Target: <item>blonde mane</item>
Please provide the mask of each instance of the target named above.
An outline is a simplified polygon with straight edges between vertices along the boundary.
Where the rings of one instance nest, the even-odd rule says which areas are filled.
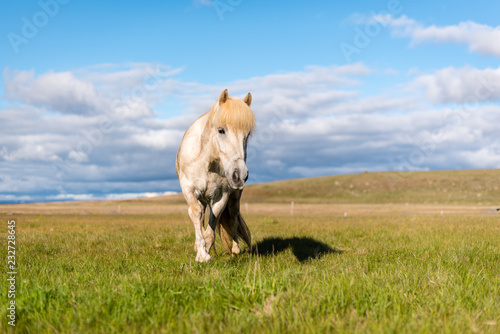
[[[243,131],[250,134],[254,129],[256,124],[255,116],[249,106],[243,101],[237,98],[229,97],[219,108],[219,101],[215,102],[210,111],[210,120],[214,126],[225,126],[238,131]]]

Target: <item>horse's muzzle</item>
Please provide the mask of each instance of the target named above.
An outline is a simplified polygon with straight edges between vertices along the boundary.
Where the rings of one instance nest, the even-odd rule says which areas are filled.
[[[249,173],[248,174],[248,170],[245,165],[243,168],[235,168],[231,176],[231,180],[230,184],[231,188],[236,189],[243,189],[245,183],[248,179]]]

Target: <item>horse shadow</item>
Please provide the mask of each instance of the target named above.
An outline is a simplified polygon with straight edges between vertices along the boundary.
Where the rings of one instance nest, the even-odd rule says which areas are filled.
[[[252,253],[255,255],[266,256],[270,256],[284,251],[287,249],[291,248],[294,255],[297,259],[301,263],[311,259],[318,259],[327,254],[341,254],[343,251],[332,248],[326,244],[308,237],[294,237],[292,238],[266,238],[254,245]]]

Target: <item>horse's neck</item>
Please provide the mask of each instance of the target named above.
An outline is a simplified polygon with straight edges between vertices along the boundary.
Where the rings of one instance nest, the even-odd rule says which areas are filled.
[[[218,159],[218,155],[216,154],[213,142],[213,134],[211,126],[208,115],[207,115],[206,119],[205,124],[202,131],[200,136],[201,138],[200,143],[202,147],[203,153],[208,153],[208,157],[209,163],[210,164],[217,161]]]

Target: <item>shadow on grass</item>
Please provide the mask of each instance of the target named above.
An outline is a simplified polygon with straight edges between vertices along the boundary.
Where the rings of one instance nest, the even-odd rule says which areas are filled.
[[[253,246],[253,254],[257,254],[261,256],[270,256],[284,251],[289,248],[291,248],[293,253],[300,263],[312,259],[318,259],[327,254],[340,254],[344,251],[334,249],[323,243],[307,237],[294,237],[292,238],[266,238]]]

